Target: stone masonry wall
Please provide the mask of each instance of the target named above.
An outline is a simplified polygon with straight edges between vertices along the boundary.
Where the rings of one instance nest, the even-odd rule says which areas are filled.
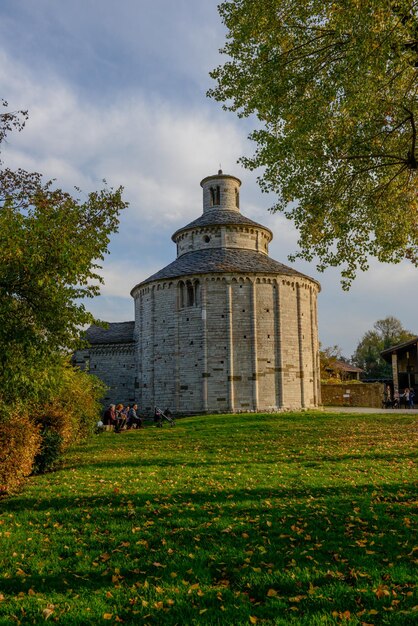
[[[199,250],[217,248],[224,247],[250,250],[254,250],[264,254],[268,254],[268,245],[271,238],[270,234],[266,231],[245,226],[233,226],[229,225],[220,227],[211,227],[201,228],[184,232],[176,238],[177,250],[178,257],[188,252]]]
[[[189,281],[195,285],[196,300],[191,305],[180,302],[179,290],[182,280],[162,281],[141,287],[135,295],[137,318],[136,334],[138,339],[137,400],[142,410],[152,411],[154,406],[167,407],[180,413],[268,410],[317,406],[319,402],[317,356],[316,287],[308,280],[293,281],[273,276],[258,279],[242,276],[191,276]]]
[[[222,208],[232,210],[239,211],[239,190],[241,183],[241,181],[235,177],[226,175],[227,176],[212,177],[202,180],[201,184],[203,191],[203,208],[204,212],[210,211],[211,209]],[[220,199],[219,197],[220,203],[215,205],[212,202],[211,188],[215,188],[219,185]]]
[[[381,408],[384,391],[384,385],[380,383],[327,384],[321,383],[322,402],[324,406],[345,406],[362,407]]]
[[[132,404],[134,400],[134,392],[136,372],[135,351],[133,344],[117,344],[90,348],[90,365],[89,369],[90,373],[96,375],[109,387],[103,400],[104,404],[115,403]]]

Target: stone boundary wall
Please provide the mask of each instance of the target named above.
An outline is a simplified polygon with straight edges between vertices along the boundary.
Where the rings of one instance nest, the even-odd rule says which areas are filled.
[[[384,385],[381,383],[359,383],[349,384],[345,383],[337,384],[331,384],[321,383],[322,404],[325,406],[347,406],[360,407],[381,408],[384,391]]]

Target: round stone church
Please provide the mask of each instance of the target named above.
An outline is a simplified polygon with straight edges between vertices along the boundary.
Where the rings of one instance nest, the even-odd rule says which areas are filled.
[[[151,412],[155,406],[169,409],[179,414],[293,409],[318,406],[320,398],[317,309],[318,282],[270,258],[267,250],[273,236],[270,230],[246,217],[240,211],[240,179],[220,172],[205,178],[200,183],[203,190],[203,215],[172,234],[177,250],[176,260],[134,287],[131,292],[135,305],[135,322],[112,323],[107,330],[93,326],[87,332],[90,348],[76,354],[76,362],[101,378],[109,387],[106,402],[137,402],[140,411]]]

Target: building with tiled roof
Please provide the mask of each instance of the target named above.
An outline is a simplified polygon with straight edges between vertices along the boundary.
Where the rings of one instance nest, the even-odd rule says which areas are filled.
[[[107,329],[92,327],[86,332],[91,348],[77,355],[79,365],[88,360],[89,370],[98,374],[109,386],[108,401],[137,402],[143,412],[152,412],[155,406],[166,407],[179,414],[315,407],[319,402],[319,373],[317,307],[318,281],[268,257],[268,246],[274,235],[268,228],[242,215],[239,206],[241,180],[219,171],[217,175],[207,177],[200,182],[203,189],[203,215],[173,233],[172,238],[177,248],[177,256],[174,261],[134,287],[131,294],[135,302],[135,322],[110,324]]]

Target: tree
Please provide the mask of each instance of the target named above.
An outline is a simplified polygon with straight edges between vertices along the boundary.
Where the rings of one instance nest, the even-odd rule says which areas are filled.
[[[218,84],[207,93],[243,118],[254,114],[261,125],[249,136],[257,144],[254,157],[239,159],[248,169],[263,168],[259,180],[262,190],[277,193],[278,201],[271,211],[281,211],[294,222],[300,233],[300,251],[290,258],[319,259],[318,270],[340,265],[343,287],[347,288],[358,270],[366,270],[371,255],[383,262],[397,263],[406,258],[418,266],[417,130],[418,126],[418,2],[410,0],[267,0],[232,0],[219,5],[220,15],[228,30],[223,52],[230,59],[210,73]]]
[[[342,351],[339,345],[335,345],[323,348],[321,345],[319,352],[320,364],[321,380],[327,380],[335,378],[335,366],[337,361],[343,360]]]
[[[352,359],[355,364],[365,370],[366,376],[370,378],[390,378],[392,374],[391,365],[385,362],[380,355],[382,351],[392,346],[409,340],[415,337],[416,335],[404,329],[400,321],[392,315],[384,319],[376,321],[373,327],[375,329],[366,332],[357,347]]]
[[[111,234],[117,230],[119,213],[127,205],[122,198],[122,187],[115,190],[108,188],[93,192],[81,199],[55,187],[52,181],[43,182],[41,174],[5,168],[0,171],[0,343],[2,347],[0,358],[0,400],[6,403],[38,397],[41,393],[47,394],[56,377],[56,364],[62,363],[62,353],[73,350],[80,342],[80,327],[95,321],[82,302],[81,298],[91,298],[99,293],[99,284],[103,281],[97,272],[106,252]],[[8,132],[14,128],[21,131],[27,118],[27,112],[7,112],[0,116],[0,142],[4,140]]]

